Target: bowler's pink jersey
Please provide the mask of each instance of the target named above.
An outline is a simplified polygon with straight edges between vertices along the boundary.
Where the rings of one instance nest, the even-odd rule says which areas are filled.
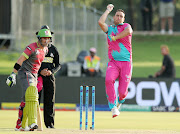
[[[117,41],[112,41],[112,40],[109,35],[115,36],[119,33],[120,33],[124,30],[129,26],[132,27],[127,23],[122,23],[116,26],[114,25],[109,25],[108,28],[107,36],[108,46],[108,53],[109,59],[113,60],[113,59],[117,61],[132,61],[132,53],[131,40],[132,36],[131,34],[121,39],[115,40]]]

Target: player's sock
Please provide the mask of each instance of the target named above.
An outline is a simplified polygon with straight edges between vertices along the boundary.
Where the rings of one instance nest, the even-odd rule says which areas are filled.
[[[25,106],[25,102],[22,101],[19,107],[18,118],[17,123],[16,121],[16,126],[15,130],[18,131],[18,130],[21,126],[23,114],[23,110]]]
[[[109,108],[111,109],[115,107],[116,107],[116,100],[112,103],[108,101]]]
[[[118,98],[117,107],[119,111],[122,104],[123,103],[125,102],[125,98],[124,100],[119,100],[119,96]]]

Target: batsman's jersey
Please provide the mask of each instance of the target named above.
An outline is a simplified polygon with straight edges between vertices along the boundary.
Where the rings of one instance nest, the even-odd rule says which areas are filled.
[[[132,36],[131,34],[123,38],[119,39],[115,41],[112,41],[111,37],[109,35],[115,36],[122,32],[124,30],[131,25],[127,23],[122,23],[116,26],[117,25],[108,25],[108,31],[106,32],[107,36],[108,46],[108,53],[109,59],[117,61],[132,61],[132,49],[131,42]]]
[[[33,74],[37,74],[39,69],[41,66],[42,61],[43,61],[45,56],[48,52],[48,48],[46,47],[43,48],[45,49],[40,49],[38,45],[38,43],[34,42],[36,43],[33,43],[27,46],[26,48],[22,54],[23,55],[28,59],[24,61],[21,67],[21,70],[25,70],[31,72]]]

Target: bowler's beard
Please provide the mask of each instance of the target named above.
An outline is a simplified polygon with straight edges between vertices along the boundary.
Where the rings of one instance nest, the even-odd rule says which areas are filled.
[[[114,21],[115,26],[116,25],[121,24]]]
[[[121,22],[114,21],[115,26],[116,25],[121,24]],[[123,22],[122,21],[122,23],[123,23]]]

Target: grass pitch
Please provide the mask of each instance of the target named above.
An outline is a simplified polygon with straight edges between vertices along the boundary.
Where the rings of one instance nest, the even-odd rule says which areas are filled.
[[[84,129],[85,125],[84,124],[85,117],[85,113],[83,113],[83,129],[81,132],[79,129],[79,112],[75,111],[74,112],[60,111],[56,111],[55,116],[55,128],[57,129],[46,129],[44,125],[44,131],[24,132],[18,132],[14,131],[14,128],[16,123],[18,112],[17,110],[0,110],[0,134],[4,134],[6,133],[10,134],[29,133],[37,133],[50,134],[48,133],[55,134],[89,134],[93,133],[98,134],[111,134],[109,133],[118,134],[180,134],[180,118],[179,113],[167,112],[122,112],[119,116],[115,118],[111,118],[111,112],[95,112],[95,129],[94,131],[90,130],[86,131]],[[89,111],[89,129],[91,126],[91,114]]]

